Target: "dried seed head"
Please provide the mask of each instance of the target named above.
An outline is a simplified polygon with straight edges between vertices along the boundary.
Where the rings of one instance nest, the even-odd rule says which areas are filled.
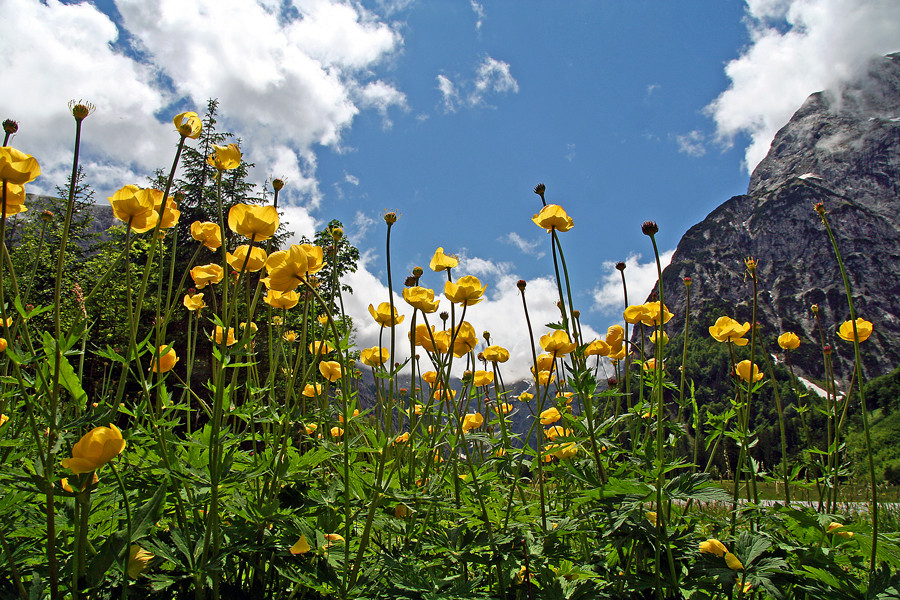
[[[384,221],[390,226],[397,222],[399,216],[397,212],[393,211],[389,211],[384,213]]]
[[[534,188],[534,193],[538,195],[543,199],[546,187],[544,183],[538,183]]]

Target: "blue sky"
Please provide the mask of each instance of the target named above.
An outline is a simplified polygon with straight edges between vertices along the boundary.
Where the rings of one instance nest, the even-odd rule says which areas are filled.
[[[337,217],[365,257],[351,283],[358,293],[347,305],[357,320],[360,345],[373,345],[377,334],[364,309],[386,299],[383,210],[402,213],[393,231],[392,261],[397,287],[413,265],[426,265],[438,245],[463,258],[458,274],[476,274],[489,284],[487,300],[470,311],[471,322],[517,353],[528,354],[514,281],[526,278],[537,323],[554,319],[549,238],[530,221],[541,205],[532,186],[544,181],[549,201],[564,205],[576,224],[563,238],[578,306],[587,325],[602,333],[622,312],[614,261],[628,259],[633,302],[641,299],[655,278],[648,239],[639,232],[644,219],[658,221],[660,249],[671,252],[684,232],[731,196],[745,192],[750,170],[764,156],[772,137],[810,93],[841,84],[873,56],[899,50],[900,4],[893,0],[518,1],[426,0],[98,0],[94,3],[23,0],[0,0],[6,24],[0,44],[0,75],[18,86],[0,102],[3,114],[21,123],[13,145],[37,157],[45,172],[30,191],[50,191],[65,178],[71,143],[71,117],[64,111],[68,99],[85,98],[98,106],[85,125],[84,166],[99,199],[169,163],[176,138],[169,119],[180,110],[202,110],[208,97],[219,97],[223,126],[241,138],[245,155],[258,166],[251,177],[260,184],[273,175],[287,178],[285,219],[298,234],[308,234]],[[431,273],[424,284],[439,287],[443,281]]]

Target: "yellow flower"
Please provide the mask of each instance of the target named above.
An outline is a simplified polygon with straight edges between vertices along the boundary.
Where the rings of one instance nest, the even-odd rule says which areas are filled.
[[[613,325],[608,328],[608,330],[605,342],[610,348],[609,359],[620,360],[625,357],[624,336],[624,328],[620,325]]]
[[[397,504],[394,509],[394,513],[395,517],[400,518],[405,518],[409,516],[410,512],[407,506],[401,504]]]
[[[73,446],[71,458],[62,461],[63,468],[67,468],[76,474],[88,473],[97,470],[123,451],[126,445],[120,430],[111,423],[109,427],[97,427],[88,432]]]
[[[371,303],[368,308],[370,314],[377,323],[384,327],[392,327],[401,323],[402,323],[405,317],[403,315],[399,315],[395,306],[392,310],[391,303],[385,302],[381,302],[376,310],[374,306]]]
[[[717,539],[707,539],[707,540],[699,544],[699,550],[701,553],[712,554],[721,558],[728,552],[727,548]]]
[[[572,435],[573,431],[558,425],[556,425],[545,430],[545,437],[550,440],[553,440],[560,436],[568,437],[568,436]]]
[[[249,326],[251,331],[251,336],[256,334],[258,330],[258,327],[255,322],[250,322]],[[243,333],[244,329],[247,325],[247,323],[242,321],[239,325],[239,330]]]
[[[565,232],[571,229],[574,225],[573,219],[567,215],[566,211],[558,205],[551,204],[542,208],[541,211],[533,216],[533,222],[543,229],[550,230],[555,229],[561,232]]]
[[[430,370],[422,373],[422,379],[430,385],[434,385],[437,378],[437,374],[434,370]]]
[[[351,416],[351,418],[357,417],[359,414],[359,410],[355,409]],[[340,423],[344,424],[344,417],[342,413],[338,416]]]
[[[795,333],[791,332],[786,332],[779,336],[777,341],[780,347],[785,350],[793,350],[800,346],[800,339]]]
[[[25,205],[26,195],[24,186],[5,182],[0,182],[6,189],[6,216],[17,214],[28,211]],[[0,187],[0,194],[2,194],[2,187]]]
[[[719,317],[715,324],[709,327],[709,334],[716,340],[720,342],[731,342],[738,346],[743,346],[747,345],[749,341],[743,337],[750,329],[750,322],[745,322],[742,326],[738,321],[726,316]]]
[[[652,334],[649,337],[651,343],[656,344],[657,337],[660,330],[654,330]],[[664,332],[662,332],[662,346],[666,345],[669,341],[668,335]]]
[[[758,366],[752,363],[748,360],[744,360],[735,365],[735,373],[742,379],[747,382],[751,382],[751,376],[753,382],[759,381],[763,378],[764,373],[760,372]]]
[[[323,253],[322,248],[306,244],[293,245],[286,251],[273,252],[269,257],[266,263],[267,277],[261,280],[268,288],[283,292],[294,290],[307,275],[319,271],[323,264]]]
[[[449,256],[444,254],[443,247],[439,247],[435,252],[430,262],[430,267],[433,271],[438,272],[458,267],[458,259],[454,256]]]
[[[286,342],[292,343],[296,341],[298,337],[297,333],[293,330],[289,330],[285,332],[282,337]]]
[[[533,394],[526,392],[522,392],[524,393],[519,394],[518,399],[523,402],[527,402],[533,399],[534,398]]]
[[[8,416],[4,414],[0,414],[0,426],[4,425],[5,423],[9,421],[9,417]]]
[[[162,215],[162,220],[160,224],[160,228],[165,229],[173,227],[178,221],[181,214],[173,197],[169,196],[166,200],[165,205],[165,211],[163,211],[163,206],[162,191],[158,196],[154,194],[154,208],[158,216]],[[152,193],[159,190],[151,190]]]
[[[291,555],[304,554],[310,551],[311,547],[308,542],[305,535],[301,535],[301,536],[290,549]]]
[[[130,225],[131,229],[137,233],[142,233],[154,229],[158,221],[159,216],[155,209],[156,195],[162,196],[162,192],[158,190],[142,189],[135,185],[126,185],[114,193],[109,199],[115,216],[122,221]]]
[[[841,531],[844,527],[844,525],[838,522],[831,522],[826,529],[826,533],[832,534],[832,533],[842,537],[848,538],[853,536],[855,534],[850,531]]]
[[[542,386],[548,386],[555,381],[555,376],[552,372],[548,371],[539,371],[536,378],[537,382]]]
[[[154,357],[152,368],[153,372],[159,372],[164,373],[170,371],[175,365],[179,359],[171,345],[164,345],[157,348],[157,357]]]
[[[605,341],[598,339],[590,343],[585,350],[585,356],[608,356],[610,353],[610,346]]]
[[[235,271],[244,272],[255,272],[261,270],[266,263],[267,257],[264,249],[256,247],[251,248],[247,245],[242,245],[235,248],[234,253],[226,252],[226,261]],[[246,255],[250,249],[250,257]]]
[[[644,304],[646,311],[643,316],[641,322],[645,325],[650,326],[659,325],[661,318],[663,324],[667,323],[675,316],[668,310],[666,306],[658,302],[649,302]]]
[[[416,346],[420,346],[429,352],[436,352],[435,343],[437,346],[437,352],[444,353],[448,351],[449,338],[445,339],[439,335],[443,332],[435,332],[434,326],[429,327],[423,323],[416,324],[415,332],[410,331],[409,338]],[[432,337],[434,341],[432,344]]]
[[[403,298],[409,305],[428,314],[436,312],[439,306],[440,300],[434,300],[434,290],[418,286],[413,286],[403,289]]]
[[[452,338],[454,347],[452,349],[454,356],[458,358],[473,350],[478,345],[478,337],[473,326],[467,321],[463,321],[456,329],[455,339],[451,330],[440,332],[436,335],[436,342],[440,345],[444,340],[449,345]],[[442,338],[438,342],[438,336]]]
[[[483,354],[484,359],[490,362],[503,363],[509,360],[510,356],[509,352],[506,348],[496,345],[491,345],[484,349]]]
[[[190,111],[180,113],[174,117],[173,122],[177,131],[182,137],[196,139],[200,136],[202,129],[202,121],[196,112]]]
[[[556,407],[552,407],[545,410],[540,414],[540,423],[543,425],[551,425],[556,422],[560,420],[562,415]]]
[[[493,410],[498,413],[507,414],[512,411],[513,405],[509,403],[503,403]]]
[[[340,437],[343,435],[344,431],[342,428],[335,426],[331,428],[330,433],[332,437]]]
[[[24,153],[10,146],[0,147],[0,181],[21,186],[32,181],[42,173],[37,160],[32,156]]]
[[[657,526],[657,516],[658,518],[657,512],[653,511],[646,511],[645,515],[647,519],[654,527]]]
[[[554,367],[555,363],[555,359],[553,355],[548,353],[543,353],[537,356],[537,371],[551,371]]]
[[[316,355],[322,355],[327,354],[334,351],[334,347],[327,341],[316,340],[309,344],[309,352]]]
[[[341,378],[342,374],[341,365],[335,361],[323,361],[319,363],[319,370],[322,375],[331,382],[334,382]]]
[[[372,347],[361,351],[361,361],[366,365],[373,368],[381,366],[390,359],[390,355],[388,349],[383,347]]]
[[[338,534],[324,534],[324,539],[328,542],[327,546],[330,546],[332,543],[343,542],[346,540],[340,535]]]
[[[239,148],[236,144],[232,143],[227,146],[223,146],[213,145],[214,153],[207,157],[207,163],[219,171],[230,170],[237,168],[241,162],[241,152]]]
[[[217,264],[211,264],[198,266],[191,269],[190,273],[195,285],[199,289],[203,289],[210,283],[217,284],[224,278],[224,271],[222,267]]]
[[[275,326],[279,326],[283,324],[283,319],[281,316],[277,315],[273,316],[271,320],[271,324]]]
[[[321,384],[315,383],[317,384],[306,384],[302,393],[305,397],[314,398],[322,393],[322,388]]]
[[[223,337],[223,328],[220,326],[216,326],[214,332],[214,339],[216,344],[221,344]],[[227,336],[226,341],[226,345],[230,346],[236,343],[234,328],[228,328]]]
[[[190,311],[194,311],[202,309],[206,306],[205,302],[203,299],[204,293],[195,293],[193,294],[189,293],[184,296],[183,305]]]
[[[317,429],[318,425],[314,423],[310,423],[306,425],[305,426],[305,431],[307,435],[312,435]],[[315,394],[312,396],[315,397]]]
[[[486,386],[493,382],[494,378],[494,373],[483,370],[476,370],[473,375],[473,386],[479,387]]]
[[[149,563],[154,557],[154,555],[134,544],[130,546],[127,568],[127,573],[129,578],[136,579],[144,570]]]
[[[236,233],[254,241],[261,241],[269,239],[279,227],[279,218],[277,210],[274,206],[266,206],[242,204],[237,204],[230,209],[228,216],[228,227]]]
[[[8,341],[4,338],[0,337],[0,352],[5,352],[8,346]]]
[[[738,571],[745,569],[742,563],[732,552],[726,552],[724,556],[726,564],[730,569]]]
[[[395,438],[394,443],[398,444],[402,443],[406,443],[409,439],[410,435],[409,432],[403,432],[405,433],[401,434]]]
[[[190,226],[191,235],[195,241],[200,241],[203,245],[212,250],[218,249],[222,242],[221,231],[219,227],[216,223],[195,221]]]
[[[290,309],[294,307],[298,304],[300,297],[296,291],[281,292],[277,290],[270,289],[268,290],[264,299],[265,302],[274,308],[286,309]]]
[[[872,323],[861,318],[856,318],[856,332],[858,335],[858,342],[862,342],[869,338],[873,331],[873,325]],[[854,338],[853,321],[845,321],[840,327],[837,334],[840,338],[846,341],[853,342]]]
[[[627,307],[623,314],[624,320],[630,324],[635,324],[639,323],[644,319],[647,312],[647,305],[632,305]]]
[[[562,330],[556,330],[551,333],[545,335],[540,338],[540,343],[543,349],[555,357],[569,354],[578,346],[570,340],[568,333]]]
[[[567,459],[574,457],[577,453],[578,448],[576,442],[572,441],[561,444],[559,448],[551,454],[555,457],[562,460]]]
[[[479,413],[467,413],[464,418],[462,425],[462,430],[464,433],[476,428],[481,427],[484,421],[484,417]]]
[[[445,295],[451,302],[469,306],[479,303],[486,288],[486,285],[482,285],[480,281],[477,277],[471,275],[467,275],[459,278],[456,283],[449,281],[445,283]]]

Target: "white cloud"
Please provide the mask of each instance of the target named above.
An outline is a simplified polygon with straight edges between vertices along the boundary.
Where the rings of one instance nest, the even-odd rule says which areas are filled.
[[[695,157],[701,157],[706,153],[705,140],[704,134],[698,130],[693,130],[688,133],[674,136],[679,148],[679,152]]]
[[[610,261],[604,261],[601,268],[604,274],[592,293],[594,304],[592,309],[607,315],[620,315],[625,306],[621,274],[616,268],[616,262]],[[628,299],[630,304],[639,304],[644,302],[649,295],[658,279],[656,261],[652,258],[646,262],[641,262],[642,254],[631,254],[625,261],[626,268],[624,272],[628,289]],[[663,270],[671,261],[675,250],[669,250],[660,253],[660,260]]]
[[[501,242],[513,245],[525,254],[534,256],[537,260],[541,258],[546,254],[543,250],[539,250],[544,246],[544,241],[539,239],[533,241],[529,241],[525,239],[516,232],[511,232],[506,235],[498,238]]]
[[[383,23],[359,4],[329,0],[291,0],[298,16],[285,19],[281,2],[247,2],[243,0],[116,0],[116,5],[136,54],[117,50],[120,33],[115,24],[91,3],[63,4],[58,1],[2,0],[6,30],[0,41],[4,77],[22,83],[4,99],[6,115],[20,122],[16,144],[40,160],[44,174],[31,191],[45,191],[64,181],[71,159],[72,118],[66,111],[67,100],[80,97],[97,104],[97,111],[84,123],[83,162],[89,180],[101,197],[124,184],[144,181],[145,175],[170,163],[177,139],[169,116],[184,108],[202,111],[209,97],[220,99],[219,127],[240,137],[246,158],[257,165],[250,178],[260,184],[273,174],[288,178],[290,183],[282,194],[286,202],[305,202],[314,209],[321,196],[317,180],[315,148],[323,144],[339,151],[341,136],[361,110],[375,110],[387,120],[389,110],[407,110],[405,94],[374,76],[374,69],[402,47],[402,38],[392,24]]]
[[[752,41],[741,56],[727,64],[725,71],[731,81],[731,86],[706,108],[715,121],[719,140],[729,145],[737,134],[748,134],[750,142],[745,154],[745,167],[750,171],[764,158],[775,134],[790,118],[809,94],[836,86],[853,78],[872,57],[900,50],[900,4],[895,0],[748,0],[746,20]]]
[[[438,89],[441,93],[444,112],[454,112],[463,105],[473,108],[486,106],[485,97],[494,94],[518,93],[519,87],[517,82],[511,73],[509,63],[486,56],[476,68],[474,80],[464,82],[458,86],[446,75],[440,74],[436,77],[438,84]]]
[[[299,244],[301,238],[305,237],[310,240],[314,239],[315,234],[317,229],[320,224],[315,218],[311,216],[307,208],[293,205],[279,206],[279,211],[281,215],[280,219],[286,230],[292,233],[286,244]]]
[[[352,244],[357,245],[365,238],[368,232],[377,222],[375,219],[358,210],[353,223],[353,230],[351,234],[347,234],[349,239]]]
[[[470,0],[470,4],[472,9],[476,16],[476,29],[480,30],[486,18],[486,14],[483,5],[475,0]]]
[[[353,175],[346,172],[344,174],[344,178],[346,182],[352,184],[350,185],[358,186],[360,182],[359,178]]]

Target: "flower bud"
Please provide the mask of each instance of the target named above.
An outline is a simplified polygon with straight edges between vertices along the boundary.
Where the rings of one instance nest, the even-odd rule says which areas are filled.
[[[18,132],[18,124],[15,120],[9,119],[3,120],[3,127],[5,134],[12,135]]]
[[[69,102],[69,107],[75,120],[79,122],[85,119],[95,110],[95,106],[89,102],[85,102],[80,100],[77,101],[73,100]]]
[[[174,193],[174,199],[177,204],[181,204],[184,200],[185,198],[185,194],[183,191],[179,190]]]
[[[626,268],[626,263],[623,261],[619,261],[615,264],[615,268],[620,271],[620,272],[625,270]]]
[[[748,271],[751,275],[755,274],[757,266],[757,261],[751,257],[747,257],[745,260],[745,265]]]
[[[690,287],[692,283],[692,281],[691,277],[684,277],[683,279],[685,286]]]
[[[817,304],[812,304],[814,305],[811,305],[810,309],[813,314],[814,315],[818,315],[819,309],[819,308]]]
[[[543,200],[546,187],[544,183],[540,183],[536,185],[534,189],[534,193],[540,196]]]
[[[340,240],[343,236],[343,229],[339,227],[333,227],[331,230],[331,235],[332,239],[336,242]]]
[[[573,310],[572,314],[573,318],[578,319],[580,316],[580,311],[578,310]]]
[[[413,268],[412,272],[414,276],[418,278],[422,276],[424,272],[422,267],[421,266],[417,266]]]
[[[517,284],[517,288],[521,291],[524,291],[526,287],[526,281],[524,280],[518,280]]]
[[[659,228],[656,222],[648,220],[643,223],[641,227],[642,233],[648,236],[652,236],[659,232]]]
[[[384,221],[390,226],[397,222],[398,217],[397,213],[393,211],[388,211],[390,212],[385,212],[384,217]]]
[[[615,387],[618,383],[617,379],[614,377],[609,377],[607,381],[608,387],[611,388]]]
[[[491,335],[489,331],[485,330],[482,335],[486,341],[487,340],[489,343]]]
[[[832,348],[830,345],[826,345],[825,347],[824,345],[823,351],[825,355],[830,355],[832,352]]]
[[[814,205],[814,209],[820,216],[824,218],[825,212],[825,210],[824,203],[820,202]]]
[[[52,220],[54,216],[52,212],[48,210],[46,210],[42,212],[40,217],[42,221],[49,223]]]
[[[441,311],[443,312],[439,313],[439,317],[442,321],[446,322],[449,318],[449,313],[445,312],[447,311]]]
[[[283,180],[279,178],[276,178],[272,180],[272,186],[275,191],[279,191],[283,188],[285,184],[284,180]]]
[[[479,352],[476,356],[476,359],[480,361],[485,361],[483,352]]]

